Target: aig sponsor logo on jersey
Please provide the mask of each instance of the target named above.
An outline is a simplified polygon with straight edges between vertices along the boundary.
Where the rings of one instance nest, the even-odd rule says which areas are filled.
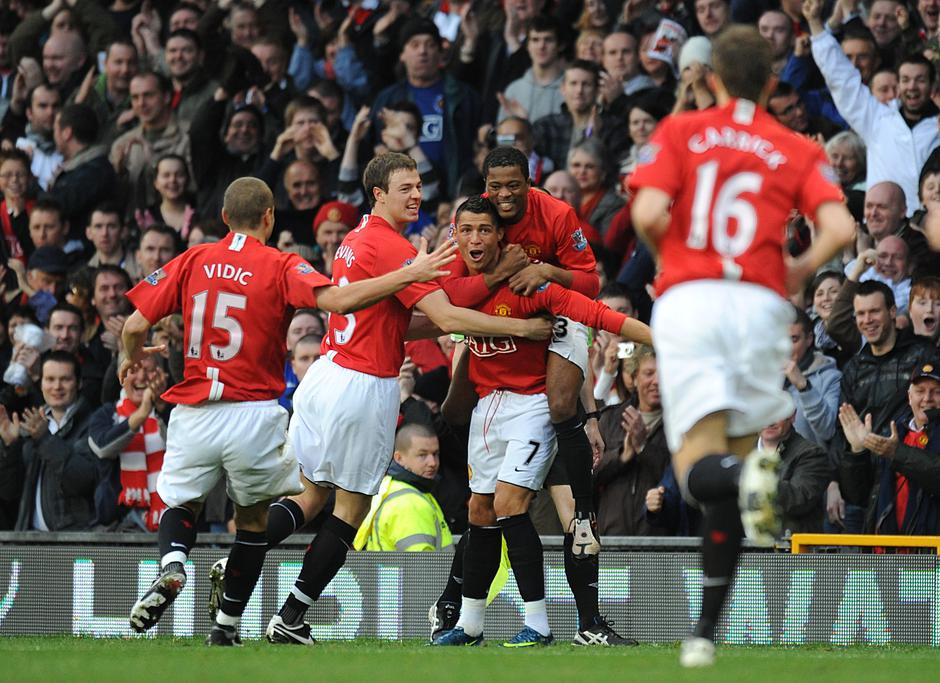
[[[580,227],[572,234],[573,246],[576,251],[583,251],[589,244],[584,236],[583,231]]]
[[[647,143],[641,147],[637,155],[637,165],[645,165],[653,163],[656,159],[660,150],[660,145],[653,143]]]
[[[821,175],[832,184],[839,185],[840,181],[837,173],[829,164],[822,162],[818,162],[817,167]]]
[[[502,354],[514,353],[517,349],[514,339],[511,337],[468,337],[467,342],[469,349],[475,356],[484,358]]]
[[[165,272],[161,267],[146,277],[145,279],[150,285],[155,286],[163,279],[167,276]]]

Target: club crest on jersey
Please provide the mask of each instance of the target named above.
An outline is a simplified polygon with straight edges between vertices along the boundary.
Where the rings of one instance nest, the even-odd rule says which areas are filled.
[[[505,317],[511,316],[511,308],[508,304],[500,303],[495,306],[494,311],[495,315]]]
[[[315,270],[312,266],[305,262],[296,265],[295,269],[298,273],[302,275],[306,275],[311,273]]]
[[[660,146],[654,143],[647,143],[640,148],[637,155],[637,165],[644,165],[654,163],[660,150]]]
[[[837,173],[828,163],[820,162],[816,165],[819,171],[822,176],[831,183],[836,185],[840,185],[840,181]]]
[[[524,250],[526,254],[529,258],[539,258],[541,251],[539,246],[534,244],[524,245]]]
[[[589,244],[584,236],[583,231],[580,227],[572,235],[573,245],[575,250],[580,252],[584,250]]]
[[[155,286],[163,279],[167,276],[165,272],[161,267],[146,277],[145,279],[150,285]]]

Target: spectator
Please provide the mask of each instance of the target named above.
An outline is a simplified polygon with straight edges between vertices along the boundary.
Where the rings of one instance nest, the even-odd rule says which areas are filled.
[[[87,225],[90,214],[94,206],[114,196],[116,176],[107,158],[107,148],[96,143],[98,131],[97,121],[93,111],[85,105],[73,104],[65,107],[55,116],[54,133],[57,149],[63,158],[61,169],[49,189],[50,195],[62,206],[63,219],[69,223],[72,238],[81,239],[81,228]]]
[[[345,237],[356,225],[358,221],[358,214],[354,206],[337,201],[325,203],[320,207],[313,222],[313,228],[317,250],[314,264],[320,272],[332,277],[333,263],[337,250]]]
[[[45,42],[42,49],[42,67],[46,82],[51,86],[58,89],[63,98],[67,99],[78,88],[87,68],[88,56],[85,43],[79,33],[70,31],[53,33]]]
[[[812,34],[812,52],[840,114],[863,139],[867,148],[868,187],[887,181],[895,182],[903,189],[907,205],[912,211],[916,204],[918,174],[931,151],[940,144],[940,135],[935,118],[938,110],[928,97],[935,78],[932,64],[920,54],[907,57],[898,64],[898,77],[901,91],[900,108],[882,105],[864,86],[858,69],[853,67],[831,35],[825,31],[820,16],[822,3],[814,1],[805,5],[812,10],[807,17]],[[884,0],[878,0],[875,5],[884,4]]]
[[[711,44],[709,40],[701,36],[696,36],[688,40],[682,47],[679,58],[678,67],[680,78],[680,82],[676,98],[674,111],[701,110],[714,106],[716,99],[708,83],[707,75],[711,69]],[[648,96],[645,100],[662,101],[662,97],[654,99]],[[663,117],[659,116],[657,120]]]
[[[624,204],[609,179],[610,173],[605,149],[600,141],[592,138],[581,141],[569,151],[567,168],[578,184],[581,194],[581,203],[578,213],[583,228],[587,227],[585,223],[593,228],[601,240],[605,234],[611,220]],[[589,241],[599,242],[599,239],[592,240],[586,231],[585,235]]]
[[[168,72],[172,83],[171,107],[175,113],[177,122],[183,130],[188,131],[191,123],[198,112],[212,100],[218,84],[208,79],[203,66],[203,52],[200,38],[196,32],[186,29],[178,29],[168,35],[164,54]]]
[[[882,69],[875,72],[870,81],[870,90],[877,100],[883,104],[888,104],[898,98],[899,90],[898,73],[890,69]]]
[[[659,97],[652,93],[637,96],[629,110],[628,123],[629,138],[631,145],[627,157],[621,165],[621,173],[626,168],[632,169],[636,163],[637,154],[648,142],[659,122],[670,112],[660,96]]]
[[[0,204],[0,223],[2,227],[3,238],[0,250],[0,266],[5,265],[12,257],[24,263],[32,251],[33,247],[29,225],[29,214],[35,202],[27,197],[27,189],[32,178],[30,173],[28,156],[20,150],[9,150],[0,153],[0,190],[3,198]],[[4,280],[8,287],[13,286],[13,281],[8,278]]]
[[[104,72],[96,77],[91,69],[73,97],[75,103],[87,104],[94,110],[98,119],[101,140],[102,144],[109,145],[122,133],[129,128],[129,124],[133,119],[129,95],[130,81],[139,69],[137,49],[130,40],[122,38],[111,43],[105,53]]]
[[[41,323],[45,324],[52,308],[56,305],[58,291],[64,279],[68,266],[67,256],[59,247],[51,246],[40,246],[32,253],[26,265],[25,282],[21,282],[20,287],[25,295],[24,299],[35,312],[38,319]],[[19,266],[20,262],[15,261],[10,265]]]
[[[69,303],[59,302],[51,310],[47,327],[47,334],[52,340],[52,350],[69,352],[78,359],[81,369],[82,380],[80,391],[88,406],[93,408],[100,403],[101,388],[100,374],[105,369],[93,367],[93,362],[83,342],[85,327],[85,319],[82,311]]]
[[[116,400],[120,388],[116,380],[116,371],[108,373],[117,356],[121,340],[121,333],[126,318],[130,311],[130,305],[124,294],[131,288],[131,281],[128,273],[118,266],[111,264],[103,264],[96,269],[93,284],[91,301],[98,317],[87,344],[88,356],[84,370],[84,382],[97,382],[102,389],[96,404],[104,400]]]
[[[138,74],[131,80],[130,91],[132,108],[139,122],[137,126],[117,138],[112,145],[110,159],[120,179],[129,207],[142,209],[152,206],[158,198],[154,183],[155,179],[154,163],[157,158],[165,154],[177,154],[188,161],[190,157],[189,139],[172,108],[172,86],[164,76],[155,72],[144,71]]]
[[[940,358],[935,348],[925,341],[914,336],[911,330],[898,330],[895,325],[896,309],[892,291],[887,285],[876,281],[857,283],[846,279],[833,306],[826,330],[843,349],[858,349],[843,368],[840,404],[850,404],[858,414],[872,414],[872,429],[877,433],[885,428],[903,404],[903,390],[908,384],[915,368],[937,363]],[[849,531],[859,532],[861,528],[861,509],[845,511],[838,483],[831,483],[827,499],[828,521]],[[845,433],[837,431],[831,449],[834,459],[834,470],[838,471],[841,462],[848,456]],[[858,340],[859,332],[864,340],[860,350]]]
[[[640,91],[655,87],[654,81],[641,71],[636,37],[629,32],[617,30],[611,33],[604,39],[602,66],[606,76],[601,75],[600,95],[605,104],[611,106],[622,96],[628,97]]]
[[[872,415],[866,415],[863,422],[851,405],[842,405],[840,419],[851,451],[843,458],[841,472],[846,499],[866,508],[864,527],[865,533],[916,535],[936,535],[940,530],[937,499],[940,494],[940,471],[937,453],[939,439],[936,420],[927,416],[940,408],[940,377],[933,363],[918,365],[912,375],[906,394],[906,404],[900,418],[890,421],[890,436],[879,436],[886,428],[873,428]]]
[[[29,92],[25,111],[28,122],[23,136],[16,139],[15,146],[31,156],[31,170],[43,191],[48,189],[55,173],[64,160],[62,155],[57,148],[53,133],[55,119],[61,107],[62,98],[57,90],[45,84],[39,84]],[[16,108],[15,100],[10,107]]]
[[[788,83],[780,82],[768,100],[768,111],[778,122],[797,133],[813,137],[822,142],[834,136],[840,130],[837,126],[823,117],[810,115],[805,104],[797,91]]]
[[[18,412],[42,404],[42,395],[40,389],[40,359],[42,343],[42,333],[36,313],[28,306],[19,305],[11,308],[8,322],[7,335],[12,344],[9,364],[5,367],[3,375],[3,384],[0,390],[0,405],[4,406],[11,412]],[[14,489],[18,500],[20,486],[16,485]]]
[[[5,408],[0,409],[0,432],[4,446],[0,461],[4,474],[0,479],[10,479],[19,483],[22,490],[15,527],[17,531],[35,530],[42,531],[82,530],[88,527],[94,517],[92,500],[96,477],[95,463],[87,445],[87,424],[91,410],[78,392],[80,373],[77,359],[65,351],[52,351],[43,358],[41,368],[43,403],[42,407],[26,409],[21,416],[10,417]],[[21,426],[26,435],[21,437]]]
[[[322,335],[314,334],[309,334],[298,340],[290,354],[290,364],[293,372],[297,379],[298,384],[302,380],[310,366],[319,359],[321,346],[323,339]]]
[[[101,473],[95,501],[98,524],[117,524],[119,529],[155,532],[166,507],[156,490],[156,484],[164,459],[167,405],[159,398],[166,386],[166,378],[153,356],[148,356],[124,377],[119,401],[102,404],[90,417],[87,442],[90,449],[102,462]]]
[[[575,43],[574,58],[593,62],[600,65],[603,59],[603,43],[606,33],[595,29],[585,29],[580,32]]]
[[[714,38],[722,29],[730,23],[731,17],[729,2],[728,0],[695,0],[694,5],[696,19],[701,30],[704,35],[710,38]]]
[[[866,167],[866,150],[864,142],[857,134],[851,131],[842,131],[833,136],[826,142],[825,149],[830,163],[838,176],[840,184],[844,191],[864,191],[865,187]]]
[[[146,229],[141,233],[139,245],[136,254],[136,260],[140,272],[149,275],[156,272],[176,256],[178,252],[177,248],[179,237],[175,230],[163,224],[154,224]]]
[[[301,379],[294,371],[290,358],[300,340],[309,336],[316,335],[322,338],[326,333],[326,327],[315,309],[299,309],[295,313],[288,327],[286,338],[286,345],[288,352],[288,359],[285,364],[285,390],[278,402],[288,411],[292,411],[292,396]]]
[[[186,241],[196,217],[194,203],[188,191],[191,182],[186,158],[174,153],[167,153],[160,156],[154,165],[154,185],[159,201],[146,209],[135,211],[134,216],[138,227],[141,231],[157,223],[171,227],[177,234],[180,241]]]
[[[646,492],[657,485],[662,477],[670,458],[662,425],[662,415],[655,353],[651,347],[638,346],[634,353],[634,379],[636,391],[632,399],[603,409],[599,426],[606,450],[595,472],[595,484],[598,490],[598,508],[597,522],[599,535],[650,535],[651,529],[646,519]]]
[[[529,174],[533,185],[540,186],[555,169],[554,165],[551,159],[541,156],[536,152],[532,124],[530,119],[511,116],[499,121],[496,127],[496,145],[501,146],[512,146],[524,153],[529,160]]]
[[[34,57],[45,55],[45,51],[39,49],[43,46],[42,37],[45,33],[51,38],[58,35],[68,34],[89,36],[91,52],[95,54],[104,50],[117,37],[119,30],[108,12],[99,3],[89,2],[77,2],[69,3],[64,0],[54,0],[40,10],[31,11],[20,23],[11,36],[9,48],[12,62],[17,63],[25,56]]]
[[[549,175],[544,184],[544,189],[554,197],[562,200],[577,211],[579,210],[581,199],[580,187],[574,177],[568,172],[564,170],[558,170]]]
[[[873,0],[868,9],[866,20],[866,25],[873,34],[881,55],[882,62],[890,66],[895,62],[895,57],[901,48],[901,38],[902,28],[899,22],[898,15],[902,8],[902,3],[897,0]],[[906,5],[903,10],[907,11]]]
[[[836,359],[841,366],[843,360],[847,360],[847,356],[841,350],[837,343],[830,337],[826,329],[833,307],[845,277],[841,272],[833,270],[823,270],[814,278],[811,288],[813,293],[812,316],[814,323],[814,337],[816,349]],[[854,345],[848,355],[855,349]]]
[[[933,276],[926,276],[915,279],[911,284],[909,304],[908,310],[914,335],[933,339],[940,328],[940,278]]]
[[[824,495],[829,477],[829,466],[825,450],[819,445],[804,438],[794,427],[794,417],[790,416],[763,429],[759,436],[758,447],[770,450],[776,450],[780,458],[778,498],[782,518],[781,525],[785,537],[793,533],[821,533],[823,526]]]
[[[776,10],[767,10],[760,15],[757,25],[760,34],[771,46],[773,62],[773,72],[779,76],[784,69],[793,51],[795,37],[793,23],[784,11]]]
[[[439,504],[432,493],[440,464],[440,448],[437,433],[428,426],[413,423],[402,426],[396,436],[393,461],[377,495],[373,497],[372,506],[355,537],[354,546],[357,550],[389,551],[433,551],[440,550],[452,544],[451,533]]]
[[[91,214],[90,220],[85,232],[86,239],[93,245],[95,252],[88,262],[89,267],[97,268],[105,264],[111,264],[116,265],[125,270],[134,282],[140,280],[145,274],[141,272],[138,264],[124,244],[125,228],[120,211],[114,203],[106,202],[95,207]]]
[[[541,15],[534,18],[528,28],[526,46],[532,65],[521,78],[513,81],[499,97],[501,105],[496,119],[501,121],[511,115],[534,121],[546,116],[560,112],[563,101],[560,88],[563,79],[564,63],[562,54],[565,46],[562,36],[562,28],[558,21],[550,16]]]
[[[252,53],[261,65],[267,80],[261,89],[264,105],[277,119],[281,119],[288,103],[297,95],[297,91],[287,70],[288,66],[288,57],[283,44],[273,38],[265,37],[257,41],[251,49]]]
[[[795,431],[806,440],[823,448],[827,447],[835,432],[842,374],[837,368],[834,359],[815,350],[813,322],[802,309],[794,307],[796,320],[790,327],[792,347],[791,356],[785,368],[785,387],[793,399],[796,409],[792,420]]]
[[[426,156],[441,175],[446,196],[456,196],[459,178],[472,165],[474,133],[481,118],[480,96],[468,86],[440,70],[441,40],[437,28],[429,19],[411,19],[403,26],[399,36],[400,58],[405,70],[405,79],[388,87],[379,93],[372,108],[372,122],[374,130],[380,134],[379,114],[390,104],[405,100],[415,102],[423,118],[419,143]]]
[[[865,222],[864,228],[875,245],[889,235],[901,233],[904,227],[907,210],[903,189],[895,183],[887,181],[874,184],[870,183],[865,196],[864,212]]]

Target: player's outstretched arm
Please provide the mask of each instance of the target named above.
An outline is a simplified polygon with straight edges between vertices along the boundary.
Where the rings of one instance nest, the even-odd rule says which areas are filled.
[[[355,282],[341,287],[333,285],[317,288],[316,293],[318,307],[327,311],[344,315],[370,306],[417,282],[426,282],[447,276],[448,272],[442,268],[455,259],[456,245],[449,241],[442,243],[434,252],[428,253],[426,240],[421,238],[418,253],[412,263],[397,270],[378,277]]]
[[[819,268],[841,253],[845,247],[855,239],[855,221],[843,203],[829,200],[818,207],[815,219],[816,233],[810,248],[798,258],[788,261],[786,286],[789,292],[798,293]]]
[[[670,225],[669,209],[673,199],[665,192],[657,188],[651,187],[642,187],[638,192],[631,209],[631,216],[634,228],[639,236],[650,248],[655,257],[658,253],[658,244]]]
[[[546,307],[555,315],[561,315],[591,327],[602,329],[626,338],[631,341],[652,346],[651,329],[644,323],[614,311],[601,302],[589,298],[575,291],[556,287],[549,287],[540,295],[545,298]]]
[[[122,384],[128,372],[146,356],[155,353],[165,350],[165,345],[147,347],[143,345],[152,324],[136,309],[127,319],[122,330],[122,339],[125,352],[125,356],[121,362],[118,373],[119,380]]]
[[[552,324],[548,321],[540,318],[528,319],[520,319],[505,317],[490,316],[480,312],[453,306],[443,291],[435,291],[422,298],[415,306],[445,333],[460,333],[481,336],[514,336],[538,340],[548,339],[552,332]]]

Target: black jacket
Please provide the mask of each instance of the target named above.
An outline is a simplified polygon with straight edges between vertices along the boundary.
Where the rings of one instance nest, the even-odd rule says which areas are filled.
[[[822,531],[825,490],[829,481],[829,466],[826,452],[818,446],[802,437],[791,427],[790,433],[781,443],[778,450],[781,461],[780,475],[778,489],[778,499],[783,515],[783,529],[795,533],[816,533]]]

